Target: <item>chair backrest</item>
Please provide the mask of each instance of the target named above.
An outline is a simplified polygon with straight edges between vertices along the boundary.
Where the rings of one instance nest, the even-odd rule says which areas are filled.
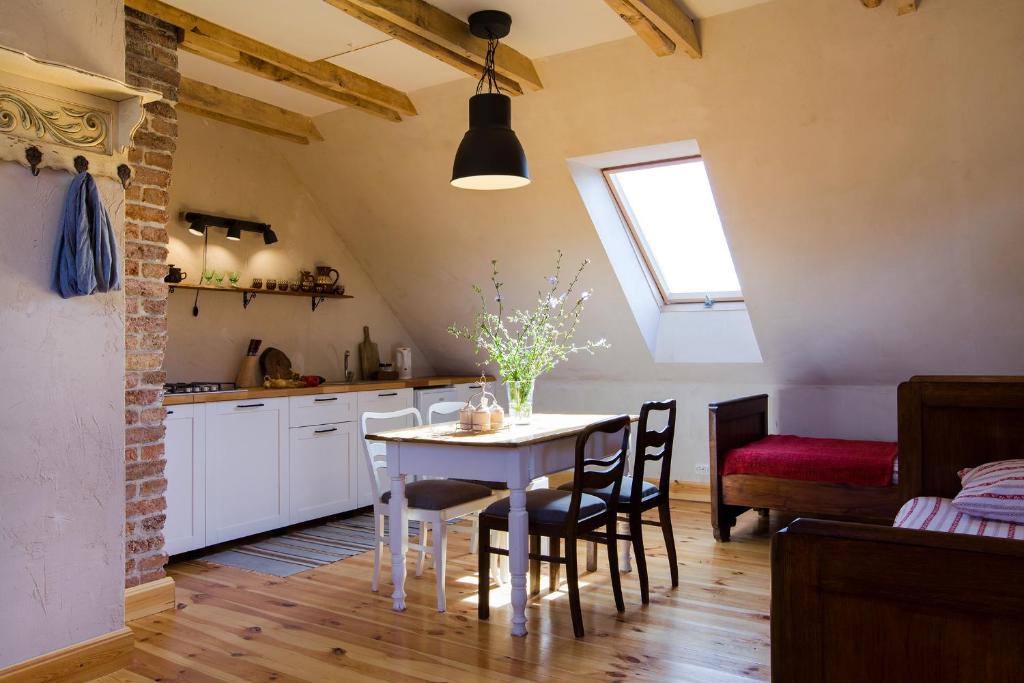
[[[575,524],[578,519],[582,496],[585,489],[601,489],[612,486],[611,496],[608,502],[609,513],[614,521],[626,461],[628,456],[630,435],[630,420],[628,416],[622,415],[591,425],[577,436],[575,450],[575,463],[573,485],[566,523],[567,527]],[[610,452],[603,448],[602,453],[588,458],[588,445],[594,435],[614,435],[621,432],[621,438],[614,441],[617,446]]]
[[[459,401],[441,401],[429,406],[427,420],[427,424],[434,424],[434,418],[435,414],[440,415],[449,415],[453,413],[457,413],[467,404]]]
[[[640,414],[633,465],[631,500],[640,502],[645,466],[647,462],[661,462],[661,469],[658,486],[663,495],[668,495],[671,478],[671,464],[676,416],[676,401],[674,399],[665,401],[650,401],[643,404]],[[667,412],[665,427],[658,431],[648,426],[651,413]]]
[[[364,449],[374,495],[374,504],[379,504],[386,485],[389,490],[390,485],[386,483],[386,443],[378,441],[373,441],[363,438]],[[388,420],[411,415],[416,426],[422,425],[422,418],[417,408],[411,407],[395,411],[387,412],[364,412],[361,416],[361,425],[364,436],[372,431],[368,426],[369,421],[376,420]],[[385,478],[384,482],[380,479]]]

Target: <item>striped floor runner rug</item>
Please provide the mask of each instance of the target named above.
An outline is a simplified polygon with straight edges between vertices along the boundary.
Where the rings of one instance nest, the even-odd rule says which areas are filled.
[[[373,549],[374,538],[373,515],[368,512],[346,518],[339,518],[319,525],[286,531],[278,535],[248,541],[196,558],[213,563],[283,577],[354,556]]]

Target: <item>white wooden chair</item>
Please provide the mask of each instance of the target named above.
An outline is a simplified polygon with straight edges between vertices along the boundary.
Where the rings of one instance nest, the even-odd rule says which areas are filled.
[[[443,613],[446,609],[445,592],[445,571],[448,522],[478,512],[498,499],[487,487],[466,482],[442,479],[428,479],[406,484],[407,520],[420,522],[419,543],[409,543],[409,548],[418,552],[415,576],[421,576],[426,553],[433,555],[437,586],[437,610]],[[364,439],[364,448],[371,475],[370,479],[374,498],[374,527],[375,531],[374,566],[371,588],[376,593],[379,588],[380,566],[384,545],[387,541],[384,532],[384,518],[389,514],[390,480],[387,475],[386,444]],[[411,415],[417,426],[422,424],[421,415],[415,407],[391,412],[366,412],[361,415],[363,434],[371,433],[367,422],[374,420],[388,420]],[[432,531],[432,546],[427,545],[427,534]]]
[[[435,416],[448,416],[454,413],[458,413],[466,404],[460,401],[443,401],[431,405],[428,409],[427,424],[434,424],[441,421]],[[507,557],[494,554],[492,558],[492,565],[491,572],[500,586],[503,581],[508,582],[510,577]],[[479,547],[479,518],[477,514],[467,516],[471,520],[470,553],[477,554]],[[509,488],[491,488],[488,482],[476,481],[472,483],[479,483],[491,489],[493,495],[499,499],[509,496]],[[498,537],[498,544],[507,543],[506,535],[502,532],[494,532]]]

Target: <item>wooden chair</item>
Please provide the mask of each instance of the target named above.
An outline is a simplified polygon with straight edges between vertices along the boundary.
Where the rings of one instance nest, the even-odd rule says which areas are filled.
[[[412,482],[406,485],[407,513],[409,521],[420,521],[420,534],[418,543],[410,543],[409,547],[419,552],[416,565],[416,576],[422,576],[424,557],[428,553],[433,556],[437,586],[437,610],[445,612],[445,570],[448,522],[477,512],[496,500],[489,488],[480,485],[455,480],[431,479]],[[364,439],[365,452],[371,474],[370,478],[374,496],[374,527],[375,531],[374,566],[371,589],[378,592],[381,558],[386,538],[383,532],[384,519],[389,513],[390,491],[387,482],[386,444]],[[371,433],[367,422],[374,420],[384,420],[412,415],[417,426],[423,423],[419,411],[413,407],[391,412],[364,412],[361,419],[364,434]],[[427,535],[432,532],[432,547],[427,545]]]
[[[573,486],[571,490],[551,489],[538,489],[525,492],[530,540],[529,560],[565,564],[573,629],[577,638],[584,635],[578,583],[577,540],[599,540],[606,545],[616,608],[620,612],[625,610],[617,564],[616,539],[616,524],[619,495],[629,446],[630,421],[628,416],[619,416],[590,426],[577,437]],[[479,555],[479,594],[478,611],[480,620],[489,618],[490,554],[509,555],[507,550],[483,543]],[[509,499],[505,498],[492,504],[480,513],[481,539],[488,539],[492,529],[508,532]],[[621,441],[617,449],[600,457],[587,457],[588,443],[593,435],[615,435],[620,433]],[[607,500],[585,493],[586,489],[603,489],[608,487],[612,494]],[[540,537],[550,538],[551,554],[541,554]],[[558,542],[565,538],[565,556],[559,555]]]
[[[642,531],[643,525],[660,526],[663,534],[670,567],[672,587],[678,587],[678,566],[669,505],[669,488],[671,480],[671,463],[676,414],[676,400],[661,402],[650,401],[644,403],[641,409],[634,458],[632,476],[624,476],[618,501],[620,520],[625,523],[628,533],[616,533],[617,538],[631,543],[635,559],[643,604],[649,604],[649,583]],[[661,468],[657,486],[645,480],[644,473],[646,462],[659,462]],[[650,429],[649,424],[650,414],[667,412],[666,425],[662,430]],[[600,497],[607,502],[612,493],[610,486],[602,489],[587,489],[586,493]],[[588,549],[588,570],[596,570],[596,544],[591,543]],[[659,512],[659,520],[643,520],[643,513],[656,507]],[[564,484],[561,489],[571,489],[572,484]]]

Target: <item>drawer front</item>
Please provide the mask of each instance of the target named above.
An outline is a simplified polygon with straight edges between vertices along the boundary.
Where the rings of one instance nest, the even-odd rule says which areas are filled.
[[[252,398],[246,399],[223,401],[212,401],[204,404],[207,418],[217,415],[227,415],[247,413],[265,412],[287,410],[288,398]]]
[[[183,404],[181,405],[176,405],[166,406],[166,415],[168,419],[191,419],[195,414],[195,404]]]
[[[357,396],[358,413],[361,417],[364,412],[389,412],[413,406],[413,389],[392,389],[386,390],[359,392]]]
[[[290,397],[290,427],[302,427],[356,421],[356,395],[352,393],[310,395]]]

